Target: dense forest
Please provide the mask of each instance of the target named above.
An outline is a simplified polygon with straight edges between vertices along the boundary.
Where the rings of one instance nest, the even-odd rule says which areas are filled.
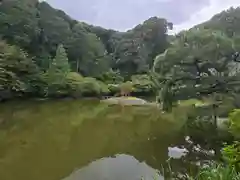
[[[125,33],[98,27],[74,20],[62,11],[52,8],[48,3],[35,0],[4,0],[0,6],[0,34],[1,40],[0,57],[0,99],[19,97],[38,97],[87,96],[113,95],[119,92],[122,84],[127,83],[132,85],[133,93],[145,94],[152,93],[158,93],[163,102],[166,96],[169,102],[174,93],[174,98],[178,100],[182,90],[191,92],[187,98],[201,94],[207,94],[221,88],[227,90],[224,84],[237,84],[238,68],[233,71],[230,67],[238,67],[238,57],[240,34],[239,24],[240,20],[240,8],[227,10],[215,16],[209,21],[192,28],[191,30],[182,32],[173,37],[168,35],[168,30],[173,28],[173,24],[162,18],[153,17]],[[209,81],[214,86],[206,87]],[[166,79],[171,78],[171,82]]]
[[[147,74],[153,65],[154,57],[165,50],[169,45],[168,41],[167,30],[172,25],[167,20],[154,17],[144,22],[133,29],[124,33],[93,26],[72,19],[62,11],[53,8],[45,2],[39,2],[36,0],[26,0],[22,1],[14,0],[4,0],[0,7],[0,21],[1,51],[1,83],[1,97],[6,97],[27,95],[36,96],[48,96],[53,95],[60,96],[72,94],[83,95],[81,94],[95,95],[109,92],[107,87],[103,82],[110,84],[118,84],[126,80],[143,78],[144,88],[152,85],[145,82],[148,78],[139,76],[131,77],[135,75]]]

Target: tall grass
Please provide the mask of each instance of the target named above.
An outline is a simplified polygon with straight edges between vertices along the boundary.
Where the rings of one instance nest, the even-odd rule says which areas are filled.
[[[165,180],[240,180],[240,175],[233,166],[224,166],[223,164],[219,164],[215,163],[214,164],[201,168],[197,174],[197,175],[192,176],[194,175],[185,174],[182,176],[176,177],[174,176],[174,172],[170,172],[170,177],[165,177]],[[170,171],[172,170],[170,169],[169,169]],[[153,180],[155,180],[154,178]]]
[[[226,167],[221,164],[214,164],[212,165],[201,169],[197,176],[194,178],[190,178],[187,180],[240,180],[240,175],[235,169],[233,166],[230,166]]]

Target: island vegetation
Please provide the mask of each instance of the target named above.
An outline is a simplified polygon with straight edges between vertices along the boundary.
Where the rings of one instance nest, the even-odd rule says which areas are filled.
[[[160,104],[161,112],[170,114],[179,107],[185,107],[186,120],[193,126],[200,126],[203,131],[206,126],[206,115],[208,118],[207,125],[213,125],[217,128],[217,122],[219,118],[228,118],[226,131],[230,132],[235,140],[223,146],[221,161],[217,161],[208,167],[203,169],[195,179],[213,179],[231,180],[240,178],[240,156],[239,152],[240,122],[240,14],[240,8],[231,8],[219,14],[215,15],[212,19],[189,30],[181,32],[174,36],[167,35],[174,25],[163,18],[153,17],[132,29],[126,32],[120,32],[79,22],[66,15],[63,11],[52,8],[47,2],[39,2],[35,0],[3,0],[0,5],[0,101],[22,98],[26,99],[37,98],[58,98],[71,97],[75,98],[92,97],[99,98],[113,96],[156,96],[156,101]],[[220,133],[216,131],[210,133]],[[189,174],[188,179],[192,179]]]

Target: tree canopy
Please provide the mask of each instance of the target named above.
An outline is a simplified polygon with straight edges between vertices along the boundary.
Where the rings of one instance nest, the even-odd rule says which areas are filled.
[[[188,31],[182,32],[175,36],[168,36],[168,30],[172,28],[173,24],[163,18],[155,17],[150,18],[127,32],[120,32],[76,21],[60,10],[54,9],[46,2],[40,2],[36,0],[26,0],[22,1],[16,0],[4,0],[0,6],[0,22],[1,52],[1,90],[8,91],[13,89],[26,93],[42,95],[75,92],[82,92],[89,88],[95,92],[100,92],[108,86],[109,89],[120,90],[116,84],[123,84],[128,81],[132,83],[135,92],[160,92],[162,102],[173,101],[178,99],[205,95],[214,92],[226,92],[239,89],[235,87],[238,82],[239,71],[238,58],[240,49],[239,20],[239,8],[227,10],[215,16],[211,20],[199,25]],[[153,69],[156,76],[155,80],[148,75]],[[103,86],[102,82],[109,84]]]
[[[239,77],[240,70],[233,67],[239,67],[237,60],[235,56],[236,51],[233,40],[225,35],[223,32],[197,28],[180,34],[168,49],[161,55],[157,56],[154,63],[154,70],[160,77],[159,81],[162,86],[161,95],[164,103],[167,96],[167,102],[173,97],[176,99],[186,98],[184,99],[207,96],[213,93],[228,93],[235,90],[233,87],[240,84]]]
[[[155,17],[148,20],[129,31],[123,33],[94,26],[74,20],[67,15],[62,11],[54,9],[46,2],[31,1],[27,0],[22,1],[14,0],[9,1],[3,1],[0,7],[0,34],[2,38],[11,44],[17,45],[34,57],[37,64],[43,69],[48,69],[47,62],[54,57],[59,44],[62,44],[66,50],[72,70],[80,73],[85,76],[97,77],[112,68],[120,71],[122,75],[131,75],[148,71],[152,65],[154,56],[164,51],[167,47],[167,29],[170,23],[167,20]]]

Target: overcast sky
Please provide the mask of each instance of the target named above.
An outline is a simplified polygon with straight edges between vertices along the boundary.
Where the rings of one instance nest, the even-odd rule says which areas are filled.
[[[163,17],[174,23],[176,32],[181,31],[179,30],[187,29],[193,26],[209,19],[215,14],[227,9],[232,6],[235,7],[240,5],[240,0],[45,0],[49,3],[54,7],[63,10],[72,17],[80,21],[84,21],[88,23],[122,31],[127,30],[142,22],[150,17],[155,16]]]

